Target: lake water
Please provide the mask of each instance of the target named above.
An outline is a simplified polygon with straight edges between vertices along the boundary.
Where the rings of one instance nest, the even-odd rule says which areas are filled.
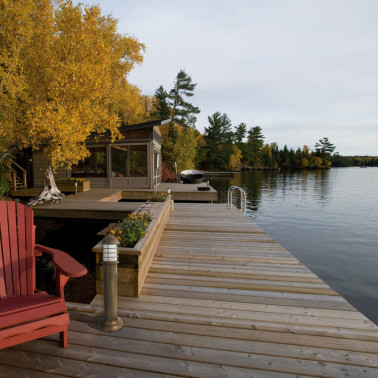
[[[220,202],[227,202],[227,190],[232,185],[241,186],[247,193],[247,212],[249,217],[297,258],[365,315],[378,324],[378,168],[335,168],[319,171],[296,171],[292,172],[260,171],[239,173],[235,178],[211,178],[210,183],[219,193]]]

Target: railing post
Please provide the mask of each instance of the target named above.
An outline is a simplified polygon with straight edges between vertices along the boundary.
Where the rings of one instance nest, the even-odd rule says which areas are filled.
[[[17,190],[17,181],[16,174],[14,173],[12,174],[13,180],[13,189],[16,190]]]
[[[119,330],[123,325],[122,319],[117,316],[117,275],[118,253],[117,246],[120,242],[114,236],[108,235],[102,240],[103,248],[103,263],[104,285],[104,315],[98,322],[98,328],[103,331],[113,332]]]

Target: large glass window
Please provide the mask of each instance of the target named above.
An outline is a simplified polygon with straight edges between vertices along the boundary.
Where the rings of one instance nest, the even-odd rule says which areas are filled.
[[[147,145],[138,145],[136,146],[130,146],[129,149],[130,172],[130,177],[147,177],[148,173],[147,164]]]
[[[126,146],[112,146],[111,150],[112,170],[112,177],[125,177],[129,175],[127,173],[128,169],[128,147]]]
[[[147,158],[147,145],[111,145],[111,177],[147,177],[148,173]],[[78,164],[72,167],[72,177],[107,177],[107,160],[106,147],[90,147],[88,149],[91,155]]]
[[[107,177],[107,168],[106,151],[106,147],[90,147],[88,149],[91,155],[78,164],[72,167],[72,177]]]

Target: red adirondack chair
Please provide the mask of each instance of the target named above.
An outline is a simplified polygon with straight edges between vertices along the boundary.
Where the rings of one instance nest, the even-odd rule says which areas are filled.
[[[60,334],[60,345],[66,348],[69,317],[64,298],[64,287],[70,277],[78,277],[86,274],[87,270],[69,255],[59,250],[35,244],[35,229],[33,211],[27,206],[10,201],[0,201],[0,349],[56,333]],[[56,279],[57,295],[52,295],[36,289],[35,257],[40,256],[43,252],[49,254],[56,268]]]

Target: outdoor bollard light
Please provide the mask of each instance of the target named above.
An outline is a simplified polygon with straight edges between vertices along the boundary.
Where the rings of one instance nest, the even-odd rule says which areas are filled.
[[[174,202],[172,198],[171,199],[171,212],[175,211],[174,210]],[[171,195],[171,190],[169,187],[167,190],[167,197]]]
[[[78,186],[77,182],[74,183],[75,187],[75,195],[79,194],[78,193]]]
[[[103,264],[104,286],[104,315],[98,322],[99,329],[103,331],[118,331],[123,325],[123,321],[117,315],[117,271],[118,255],[117,246],[119,242],[115,236],[108,235],[102,240],[103,248]]]

